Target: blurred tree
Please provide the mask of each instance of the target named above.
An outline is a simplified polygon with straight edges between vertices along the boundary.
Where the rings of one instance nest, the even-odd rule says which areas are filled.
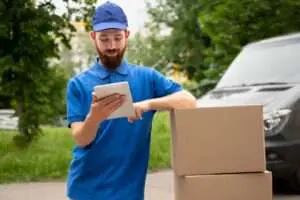
[[[74,0],[72,1],[64,0],[68,11],[61,16],[55,14],[55,7],[51,0],[38,1],[26,0],[0,0],[0,82],[2,95],[10,97],[12,106],[16,109],[16,113],[19,118],[19,130],[22,136],[27,142],[31,142],[37,134],[41,132],[40,125],[45,122],[50,118],[62,112],[62,101],[64,98],[64,91],[66,80],[66,75],[60,68],[50,65],[50,60],[59,56],[59,44],[63,44],[70,49],[69,43],[75,28],[69,23],[73,16],[79,19],[88,20],[89,13],[93,11],[93,4],[97,0]]]
[[[213,1],[209,0],[199,0],[205,5],[199,15],[199,20],[203,31],[211,37],[213,45],[204,52],[206,58],[205,63],[211,63],[212,67],[206,71],[207,76],[211,78],[219,79],[224,71],[244,45],[265,38],[291,33],[300,30],[300,18],[298,17],[300,13],[300,0],[279,0],[275,1],[269,0],[242,0],[238,1],[226,0],[217,0]]]
[[[8,109],[12,107],[11,104],[11,98],[8,96],[4,96],[3,93],[5,92],[0,92],[1,96],[0,94],[0,109]]]
[[[74,35],[70,42],[72,48],[70,49],[65,46],[61,46],[61,49],[59,54],[59,58],[54,62],[58,65],[63,69],[64,69],[68,76],[69,77],[70,77],[86,69],[95,58],[97,54],[97,53],[94,46],[89,37],[89,36],[88,32],[82,31],[77,31]]]
[[[172,61],[181,65],[182,70],[187,71],[190,78],[196,80],[199,84],[200,91],[193,90],[198,96],[213,88],[230,63],[245,44],[265,38],[298,31],[300,26],[300,18],[298,18],[300,11],[300,1],[296,0],[280,0],[276,1],[268,0],[243,0],[239,1],[227,0],[158,0],[155,6],[148,5],[148,11],[151,17],[150,25],[158,27],[157,30],[164,30],[167,28],[170,30],[168,46],[165,50],[164,54],[167,59]]]
[[[184,72],[188,75],[188,78],[200,82],[204,80],[205,76],[204,72],[208,69],[208,65],[204,61],[203,51],[211,45],[210,39],[207,34],[203,33],[198,24],[198,12],[200,4],[197,0],[158,0],[156,5],[152,6],[148,2],[148,12],[151,18],[148,26],[152,26],[156,27],[156,30],[166,30],[166,36],[167,44],[163,54],[169,61],[180,65],[180,70]],[[199,96],[200,94],[196,90],[193,92]]]
[[[129,62],[135,63],[147,66],[153,67],[161,71],[162,71],[166,68],[161,67],[167,65],[169,61],[166,57],[165,53],[168,48],[167,45],[167,37],[161,36],[156,34],[156,31],[150,30],[148,28],[148,34],[146,35],[141,34],[143,33],[138,32],[128,40],[128,48],[126,54],[127,59],[128,58]]]

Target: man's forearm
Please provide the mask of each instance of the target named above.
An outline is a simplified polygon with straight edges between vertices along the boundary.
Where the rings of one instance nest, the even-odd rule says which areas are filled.
[[[84,147],[90,144],[95,138],[99,127],[99,123],[98,123],[90,117],[88,116],[85,121],[80,123],[76,123],[73,125],[71,126],[74,126],[73,132],[72,133],[76,142],[78,146],[83,147]]]
[[[193,95],[186,91],[182,91],[163,97],[149,100],[150,108],[152,110],[156,110],[160,111],[165,110],[189,108],[195,108],[196,106],[196,99]]]

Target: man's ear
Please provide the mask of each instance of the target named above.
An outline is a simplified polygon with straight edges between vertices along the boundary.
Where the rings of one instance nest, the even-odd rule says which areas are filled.
[[[94,41],[96,40],[96,32],[92,31],[88,34],[90,35],[90,39]]]
[[[128,30],[126,30],[125,33],[125,38],[128,39],[130,35],[130,31]]]

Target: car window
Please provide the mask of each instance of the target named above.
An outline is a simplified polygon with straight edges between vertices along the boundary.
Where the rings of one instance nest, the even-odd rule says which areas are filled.
[[[267,82],[300,82],[300,43],[299,39],[297,40],[293,40],[281,42],[277,42],[265,44],[260,44],[254,45],[244,48],[241,52],[235,59],[229,67],[219,82],[217,87],[226,87],[235,86],[243,84],[251,84]]]

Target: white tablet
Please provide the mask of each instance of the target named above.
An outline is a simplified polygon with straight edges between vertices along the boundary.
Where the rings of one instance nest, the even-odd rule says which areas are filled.
[[[114,83],[108,84],[95,86],[94,89],[95,94],[97,97],[98,98],[102,98],[111,95],[115,93],[118,93],[126,96],[126,100],[121,107],[112,113],[108,118],[109,119],[113,119],[117,118],[126,117],[135,116],[135,112],[134,110],[132,97],[128,82],[116,82],[118,83]]]

